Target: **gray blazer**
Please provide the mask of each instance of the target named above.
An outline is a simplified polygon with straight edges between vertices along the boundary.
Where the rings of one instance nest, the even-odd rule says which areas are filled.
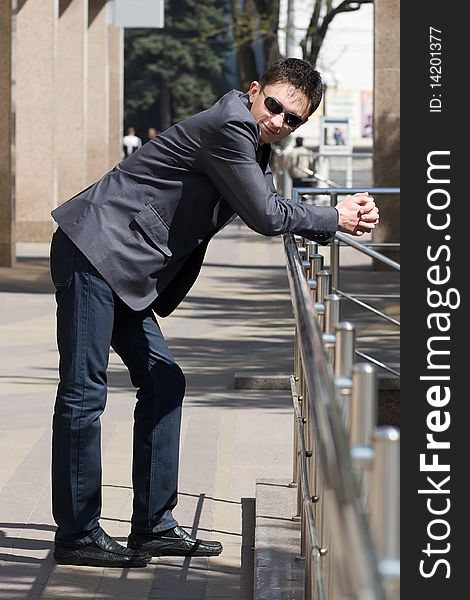
[[[259,126],[251,114],[247,95],[233,89],[210,108],[171,127],[144,145],[96,182],[52,211],[52,216],[61,228],[101,274],[118,296],[135,311],[151,306],[161,317],[170,314],[186,295],[198,276],[208,243],[213,236],[237,215],[253,230],[269,237],[291,231],[324,244],[331,241],[337,228],[338,214],[333,207],[316,207],[293,202],[277,195],[269,166],[270,145],[260,144]]]

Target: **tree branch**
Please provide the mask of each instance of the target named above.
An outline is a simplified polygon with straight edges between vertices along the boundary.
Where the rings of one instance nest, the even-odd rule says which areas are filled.
[[[333,0],[316,0],[314,6],[309,25],[305,36],[301,43],[302,52],[305,60],[309,60],[314,65],[318,55],[329,26],[336,15],[346,12],[351,12],[359,10],[363,4],[368,4],[373,3],[373,0],[356,0],[358,1],[345,0],[341,2],[335,7],[333,5]],[[320,24],[321,12],[323,7],[326,7],[326,12]]]

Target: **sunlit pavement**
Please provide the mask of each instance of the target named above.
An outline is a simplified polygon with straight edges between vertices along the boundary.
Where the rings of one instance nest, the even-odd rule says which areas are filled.
[[[54,527],[50,506],[50,460],[51,418],[57,380],[57,355],[55,341],[54,298],[48,272],[48,246],[43,244],[18,244],[18,265],[13,269],[0,269],[0,395],[2,411],[0,426],[0,599],[17,600],[90,598],[133,600],[251,599],[253,587],[253,513],[256,479],[288,480],[292,472],[292,412],[290,394],[285,390],[234,389],[234,374],[270,376],[291,374],[294,326],[281,238],[264,238],[235,221],[212,240],[202,272],[190,295],[172,315],[160,322],[174,355],[187,376],[187,394],[184,406],[181,445],[179,503],[174,514],[182,526],[198,537],[221,540],[225,551],[217,558],[156,558],[144,569],[113,569],[55,566],[52,557]],[[103,472],[103,506],[101,523],[108,533],[125,544],[129,531],[132,497],[130,481],[132,415],[135,395],[125,367],[113,352],[110,357],[108,405],[102,420]],[[350,268],[345,280],[366,282],[364,273],[376,276],[360,259],[345,259]]]

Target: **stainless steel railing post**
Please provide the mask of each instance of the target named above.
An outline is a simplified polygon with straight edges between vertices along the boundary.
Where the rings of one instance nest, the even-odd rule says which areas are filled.
[[[398,600],[400,596],[400,564],[399,559],[400,549],[400,434],[397,428],[388,426],[376,428],[373,438],[373,444],[375,456],[371,472],[370,489],[369,516],[372,537],[379,560],[379,568],[386,594],[387,600]]]
[[[334,334],[336,327],[340,320],[340,308],[341,296],[334,294],[327,294],[324,298],[325,310],[325,314],[324,333],[330,334]]]
[[[334,357],[336,338],[334,333],[336,325],[338,324],[340,316],[340,306],[341,296],[334,294],[327,294],[324,299],[324,303],[325,311],[323,327],[323,341],[326,352],[330,360],[331,364],[334,364]]]
[[[336,338],[334,362],[335,388],[339,406],[343,415],[343,422],[347,432],[349,428],[349,421],[350,401],[352,389],[352,369],[354,358],[355,336],[355,330],[353,325],[349,322],[344,321],[337,324],[335,330],[336,334]]]
[[[339,276],[340,254],[340,242],[335,238],[330,246],[330,260],[332,275],[332,284],[335,290],[339,288]],[[332,192],[330,196],[330,204],[332,207],[336,207],[338,203],[338,193]]]
[[[336,339],[337,341],[336,346],[334,371],[336,377],[351,377],[352,365],[353,367],[355,340],[355,329],[353,324],[347,321],[340,321],[335,328]]]
[[[324,259],[323,255],[316,253],[310,255],[309,259],[310,263],[310,278],[316,279],[318,273],[323,269],[324,263]]]
[[[365,382],[358,379],[362,367],[354,367],[354,328],[352,324],[339,322],[338,300],[331,300],[331,273],[316,273],[316,279],[312,279],[312,272],[305,268],[305,262],[311,263],[311,255],[307,249],[308,261],[302,261],[291,236],[284,236],[286,250],[289,282],[293,296],[293,307],[296,323],[296,342],[299,346],[296,372],[297,381],[291,378],[298,435],[299,474],[301,529],[301,555],[305,560],[305,600],[339,600],[345,598],[377,600],[393,600],[384,596],[384,582],[386,578],[387,590],[397,586],[392,574],[396,561],[385,559],[378,568],[378,557],[369,527],[358,509],[359,499],[354,474],[355,469],[354,450],[365,448],[370,451],[373,418],[367,413],[362,420],[355,411],[360,399],[352,402],[353,378],[358,397],[374,395],[368,392],[368,371]],[[349,438],[337,410],[338,404],[342,404],[347,424],[351,418],[352,451],[348,449]],[[334,365],[329,364],[324,347],[334,343]],[[317,308],[321,309],[325,328],[320,329]],[[317,297],[312,297],[309,281],[314,281]],[[369,490],[370,503],[373,496],[371,486]]]
[[[316,303],[323,303],[325,295],[331,294],[331,272],[325,269],[321,269],[317,274],[317,288]]]
[[[309,262],[309,266],[307,269],[307,279],[315,277],[315,271],[312,271],[312,261],[311,259],[313,255],[317,254],[318,250],[317,251],[318,245],[314,241],[308,240],[305,242],[306,250],[307,250],[305,258]]]
[[[324,329],[325,310],[324,300],[325,296],[331,294],[331,272],[327,270],[323,269],[317,273],[316,300],[314,306],[316,310],[320,327],[320,331]]]
[[[332,283],[334,290],[339,289],[340,285],[339,279],[340,269],[339,267],[340,263],[340,241],[335,238],[331,244],[330,253],[331,251],[331,257],[330,259],[332,275]]]
[[[377,383],[375,367],[368,363],[356,363],[352,370],[352,388],[349,436],[351,457],[358,477],[364,509],[367,510],[368,496],[368,475],[373,459],[372,435],[377,423]]]
[[[307,273],[310,267],[310,261],[308,260],[309,250],[306,240],[301,236],[296,235],[295,238],[298,252],[301,259],[302,266],[304,270],[304,273]]]

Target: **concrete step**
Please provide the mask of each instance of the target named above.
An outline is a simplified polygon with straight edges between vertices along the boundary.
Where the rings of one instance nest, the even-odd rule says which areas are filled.
[[[400,428],[400,382],[399,378],[393,375],[380,373],[380,370],[377,375],[378,407],[378,425],[388,425]],[[253,374],[240,371],[234,373],[233,380],[233,388],[239,390],[284,390],[286,391],[291,389],[289,374],[279,374],[261,373]]]
[[[258,479],[256,483],[255,520],[255,549],[254,566],[255,570],[254,593],[254,600],[303,600],[303,583],[304,561],[299,558],[300,548],[300,523],[292,518],[296,512],[296,505],[297,489],[289,486],[289,480]]]

